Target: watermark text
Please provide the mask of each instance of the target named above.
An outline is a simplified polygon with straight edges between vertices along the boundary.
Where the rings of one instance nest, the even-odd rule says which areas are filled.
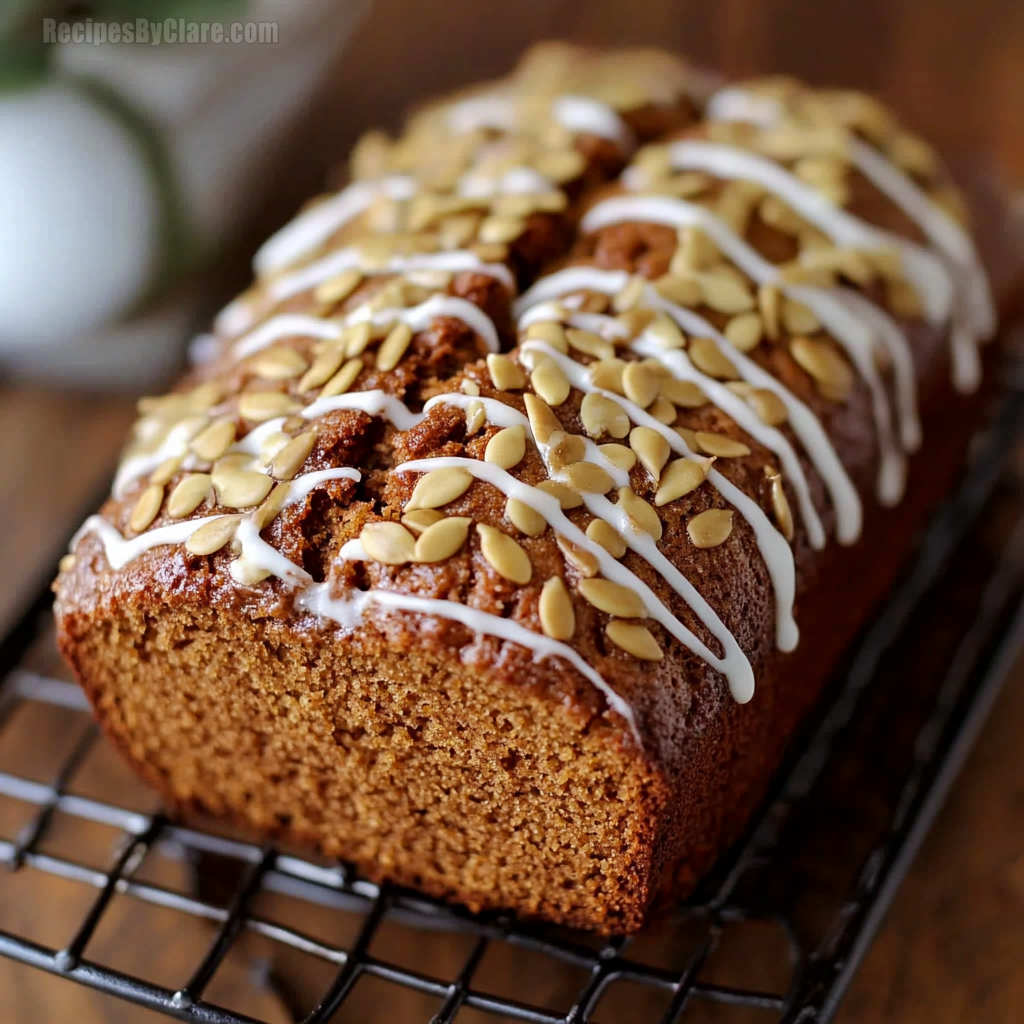
[[[181,18],[169,18],[157,21],[141,18],[130,21],[96,21],[89,19],[78,21],[59,21],[53,18],[43,18],[43,43],[54,44],[74,44],[98,46],[127,44],[142,45],[211,44],[276,44],[278,40],[278,22],[242,22],[194,21]]]

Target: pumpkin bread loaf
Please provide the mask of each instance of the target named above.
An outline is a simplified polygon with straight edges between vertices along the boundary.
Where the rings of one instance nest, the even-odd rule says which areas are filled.
[[[81,528],[55,586],[60,643],[114,744],[173,803],[316,846],[367,873],[465,904],[612,933],[638,930],[654,907],[686,892],[742,827],[839,655],[894,579],[917,528],[954,477],[977,414],[982,344],[995,330],[994,304],[966,225],[965,204],[931,149],[869,96],[772,79],[725,87],[659,51],[598,52],[548,43],[533,49],[510,77],[419,109],[396,139],[372,132],[355,147],[350,186],[311,204],[257,253],[257,281],[195,346],[195,365],[170,395],[144,399],[109,502]]]

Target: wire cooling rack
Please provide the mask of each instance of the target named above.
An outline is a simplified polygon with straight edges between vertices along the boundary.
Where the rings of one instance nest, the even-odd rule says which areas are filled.
[[[1024,380],[1018,372],[988,430],[979,437],[965,482],[929,527],[912,570],[860,644],[746,836],[673,919],[639,938],[600,940],[588,935],[520,924],[506,916],[475,916],[408,891],[371,883],[345,866],[227,834],[218,825],[183,827],[154,810],[124,768],[91,769],[92,759],[107,757],[79,689],[34,666],[49,664],[48,595],[42,595],[0,646],[0,770],[0,801],[24,813],[8,830],[0,812],[0,926],[0,954],[182,1020],[227,1024],[261,1020],[219,998],[218,977],[232,965],[244,964],[248,986],[266,986],[295,1021],[519,1021],[572,1024],[591,1021],[768,1020],[805,1024],[830,1020],[1024,640],[1024,534],[1020,483],[1013,470],[1024,447]],[[119,968],[117,950],[141,944],[154,926],[144,914],[163,914],[198,928],[194,956],[184,969],[163,962]],[[50,938],[33,937],[29,924],[13,933],[5,909],[25,895]],[[60,751],[46,766],[8,765],[7,740],[15,750]]]

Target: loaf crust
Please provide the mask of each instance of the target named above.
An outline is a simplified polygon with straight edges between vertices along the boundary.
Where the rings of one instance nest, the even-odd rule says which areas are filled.
[[[368,873],[466,904],[607,932],[630,932],[692,885],[741,829],[837,659],[891,583],[925,517],[954,477],[981,405],[971,356],[992,327],[970,260],[949,270],[963,336],[951,350],[949,316],[924,315],[936,294],[907,282],[914,252],[934,251],[920,219],[874,184],[852,155],[867,148],[894,169],[961,243],[961,200],[929,149],[869,98],[773,81],[722,91],[668,55],[541,46],[510,79],[420,110],[397,141],[370,135],[354,153],[355,188],[384,191],[343,222],[336,196],[313,206],[257,256],[258,284],[223,314],[200,362],[169,398],[146,400],[112,500],[82,530],[56,584],[59,642],[107,732],[134,767],[178,807],[226,817],[265,833],[310,843]],[[853,321],[875,327],[868,369],[857,363],[856,340],[827,331],[796,295],[853,292]],[[823,227],[751,175],[766,163],[844,212],[847,243],[837,246]],[[767,285],[715,237],[708,215],[785,277]],[[534,487],[550,478],[576,488],[562,515]],[[427,499],[420,460],[438,460],[444,502]],[[897,337],[886,350],[864,303],[888,316]],[[916,407],[926,443],[903,474]],[[665,381],[697,373],[703,397]],[[700,473],[686,494],[672,482]]]

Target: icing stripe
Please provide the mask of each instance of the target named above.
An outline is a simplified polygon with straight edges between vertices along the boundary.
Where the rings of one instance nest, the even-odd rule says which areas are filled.
[[[723,658],[719,658],[668,610],[644,582],[590,538],[564,515],[558,499],[522,482],[495,464],[467,458],[443,457],[417,460],[395,466],[392,472],[427,472],[444,467],[461,468],[495,487],[507,496],[521,501],[539,513],[555,532],[591,554],[596,560],[604,577],[636,592],[640,597],[649,616],[658,622],[681,643],[726,676],[734,696],[753,693],[753,673],[748,661],[737,646]]]
[[[309,289],[346,270],[357,269],[367,275],[398,274],[412,271],[436,269],[454,272],[473,271],[498,279],[511,291],[515,289],[515,281],[509,269],[504,264],[487,264],[470,250],[456,250],[407,256],[393,256],[385,264],[371,267],[365,265],[363,255],[357,247],[348,247],[334,251],[322,259],[291,273],[271,281],[267,288],[267,296],[276,303]]]
[[[756,386],[772,390],[786,405],[790,424],[827,487],[837,516],[837,537],[842,544],[853,544],[859,536],[862,522],[862,505],[858,494],[821,423],[813,412],[774,377],[729,343],[721,333],[699,315],[665,300],[653,288],[647,287],[643,297],[644,304],[666,311],[688,334],[713,339],[737,368],[743,379]],[[605,271],[594,267],[578,266],[569,268],[541,281],[527,292],[516,307],[522,325],[531,314],[527,304],[533,300],[543,303],[557,298],[563,291],[591,290],[613,295],[626,286],[630,276],[624,271]],[[813,520],[807,520],[809,532],[813,534]],[[657,356],[664,361],[662,352]]]
[[[337,194],[313,206],[300,214],[263,244],[254,257],[254,267],[260,276],[283,269],[322,244],[344,225],[368,209],[377,197],[382,195],[398,200],[410,199],[416,192],[418,187],[414,177],[396,175],[372,181],[356,181]]]
[[[494,352],[500,347],[497,332],[493,322],[479,307],[464,299],[445,295],[434,295],[415,307],[393,307],[375,312],[364,305],[339,321],[318,319],[312,316],[297,314],[281,314],[270,319],[234,343],[233,352],[236,359],[243,359],[286,337],[299,336],[331,340],[341,337],[346,326],[367,321],[380,325],[401,321],[408,324],[415,332],[426,330],[436,317],[450,317],[461,320],[474,330],[483,340],[489,351]]]
[[[787,651],[796,647],[798,631],[793,616],[795,593],[795,569],[791,547],[780,532],[772,525],[759,505],[715,469],[710,469],[705,477],[722,497],[737,509],[752,529],[769,573],[775,596],[777,645]],[[688,448],[679,434],[627,399],[611,391],[596,387],[590,381],[586,368],[541,342],[527,342],[523,347],[541,351],[558,364],[573,386],[582,391],[598,394],[615,403],[626,412],[632,422],[658,431],[677,453],[700,462],[706,461]]]
[[[668,147],[671,164],[676,170],[699,170],[723,179],[739,179],[757,183],[781,199],[839,245],[868,250],[896,249],[900,252],[905,272],[920,294],[929,318],[934,323],[942,323],[950,317],[953,301],[953,282],[947,268],[927,249],[895,234],[870,225],[844,210],[780,165],[764,157],[739,149],[696,140],[674,142]]]
[[[871,391],[873,413],[880,450],[879,497],[886,504],[894,504],[902,495],[905,459],[893,436],[888,398],[874,364],[873,333],[833,295],[825,290],[781,282],[778,269],[762,257],[722,221],[705,208],[677,199],[658,196],[613,197],[593,207],[583,219],[583,230],[596,230],[613,224],[631,221],[645,221],[664,224],[676,228],[693,225],[700,226],[723,252],[745,273],[759,284],[775,284],[786,295],[810,308],[829,332],[845,349]]]

